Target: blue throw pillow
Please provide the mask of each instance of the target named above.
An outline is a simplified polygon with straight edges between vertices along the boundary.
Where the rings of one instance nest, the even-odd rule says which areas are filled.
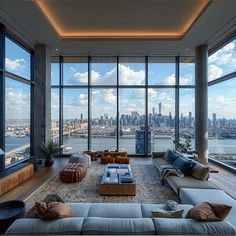
[[[168,149],[165,154],[164,157],[168,163],[173,164],[176,160],[177,159],[181,156],[180,155],[173,151],[172,150]]]
[[[194,161],[188,159],[188,160],[183,157],[179,157],[181,158],[176,159],[174,163],[173,162],[173,167],[174,167],[180,170],[186,175],[191,175],[191,171],[196,164]]]

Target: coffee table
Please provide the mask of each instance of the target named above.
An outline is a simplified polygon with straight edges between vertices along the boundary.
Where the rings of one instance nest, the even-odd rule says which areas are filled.
[[[136,183],[132,175],[131,169],[129,164],[106,164],[104,172],[101,181],[99,185],[99,194],[105,196],[135,196],[136,194]]]

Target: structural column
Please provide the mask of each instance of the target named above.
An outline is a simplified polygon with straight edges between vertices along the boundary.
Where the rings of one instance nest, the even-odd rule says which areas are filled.
[[[34,79],[35,83],[34,88],[34,97],[33,101],[34,117],[34,121],[33,150],[34,155],[40,155],[38,148],[42,142],[48,142],[51,136],[51,80],[50,76],[51,72],[50,65],[50,53],[48,48],[44,45],[35,45],[35,62]]]
[[[195,150],[199,153],[199,157],[200,161],[204,164],[208,162],[208,45],[201,45],[195,48],[195,54],[195,109]]]

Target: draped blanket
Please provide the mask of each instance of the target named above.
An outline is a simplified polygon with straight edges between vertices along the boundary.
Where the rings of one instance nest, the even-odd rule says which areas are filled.
[[[164,184],[165,180],[169,175],[173,175],[181,177],[184,177],[184,175],[182,171],[176,168],[172,167],[167,167],[162,169],[160,174],[160,178],[162,185]]]

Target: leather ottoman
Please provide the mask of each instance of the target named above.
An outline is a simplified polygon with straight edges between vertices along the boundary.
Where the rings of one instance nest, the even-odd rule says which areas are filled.
[[[101,159],[101,164],[107,164],[114,163],[114,158],[112,156],[106,155],[107,156],[102,156]]]
[[[76,163],[69,163],[66,167],[59,172],[59,178],[62,182],[67,183],[72,183],[81,181],[85,176],[87,172],[87,168],[83,165]]]
[[[117,156],[115,159],[115,163],[120,164],[129,164],[129,158],[127,157],[121,156]]]

